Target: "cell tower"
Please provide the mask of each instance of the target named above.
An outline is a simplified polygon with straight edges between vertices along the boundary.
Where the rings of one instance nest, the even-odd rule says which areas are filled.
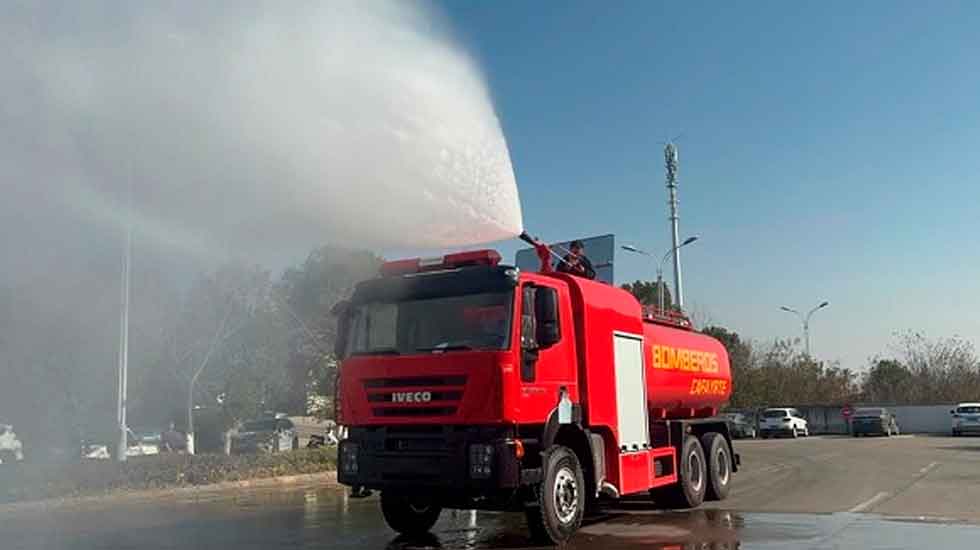
[[[682,310],[683,306],[682,278],[680,256],[679,224],[677,190],[678,154],[677,149],[673,142],[668,142],[665,147],[664,152],[667,178],[666,185],[669,194],[670,218],[672,229],[672,242],[674,281],[674,293],[677,307]]]

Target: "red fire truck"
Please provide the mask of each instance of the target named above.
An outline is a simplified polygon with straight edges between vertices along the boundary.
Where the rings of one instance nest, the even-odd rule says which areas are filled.
[[[433,260],[413,259],[385,263],[378,278],[359,283],[351,299],[334,310],[339,317],[338,356],[342,357],[337,396],[338,420],[350,430],[339,448],[339,480],[360,497],[379,490],[381,510],[390,528],[405,534],[425,533],[435,524],[443,508],[523,511],[534,538],[557,543],[566,540],[579,528],[584,512],[600,499],[648,492],[658,506],[691,509],[707,499],[724,499],[739,463],[726,422],[714,416],[732,392],[727,352],[718,341],[694,331],[683,316],[644,310],[632,295],[618,287],[552,271],[545,246],[538,243],[542,272],[525,272],[500,264],[500,255],[489,250],[453,254]]]

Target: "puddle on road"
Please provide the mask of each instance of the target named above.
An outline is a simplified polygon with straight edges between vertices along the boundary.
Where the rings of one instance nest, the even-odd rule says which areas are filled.
[[[337,489],[311,489],[244,492],[195,500],[191,499],[104,503],[0,514],[0,546],[5,550],[187,549],[340,550],[475,550],[484,549],[517,550],[537,547],[528,539],[521,514],[480,513],[469,511],[446,511],[431,535],[413,541],[397,536],[383,524],[375,499],[353,500]],[[566,545],[568,550],[642,550],[821,549],[864,549],[881,550],[928,547],[973,550],[980,539],[980,526],[929,521],[901,521],[859,514],[766,514],[716,510],[660,512],[634,501],[587,519],[578,535]]]

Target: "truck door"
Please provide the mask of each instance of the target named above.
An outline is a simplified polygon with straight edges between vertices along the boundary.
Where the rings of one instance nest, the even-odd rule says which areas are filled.
[[[529,282],[522,285],[521,300],[521,376],[520,417],[522,422],[543,423],[557,405],[562,387],[568,392],[572,402],[578,402],[578,392],[575,375],[576,371],[574,335],[568,289],[563,285],[557,283]]]

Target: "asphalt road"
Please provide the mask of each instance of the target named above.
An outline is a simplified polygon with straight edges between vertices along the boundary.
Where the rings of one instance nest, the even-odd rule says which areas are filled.
[[[927,437],[864,439],[814,437],[807,439],[739,442],[744,467],[735,478],[731,499],[688,512],[660,512],[643,499],[630,499],[605,508],[601,514],[589,519],[567,548],[579,550],[695,548],[882,549],[932,547],[974,549],[980,539],[980,440]],[[521,515],[446,511],[431,536],[419,541],[399,538],[383,524],[375,499],[352,500],[338,487],[300,487],[289,489],[218,493],[139,500],[127,498],[45,508],[0,507],[0,550],[190,549],[332,549],[518,549],[531,547]]]
[[[855,438],[834,436],[795,439],[736,441],[736,450],[741,456],[744,468],[736,475],[730,497],[725,501],[711,506],[743,511],[780,512],[865,512],[908,517],[950,518],[980,523],[980,438],[965,438],[914,436]]]

